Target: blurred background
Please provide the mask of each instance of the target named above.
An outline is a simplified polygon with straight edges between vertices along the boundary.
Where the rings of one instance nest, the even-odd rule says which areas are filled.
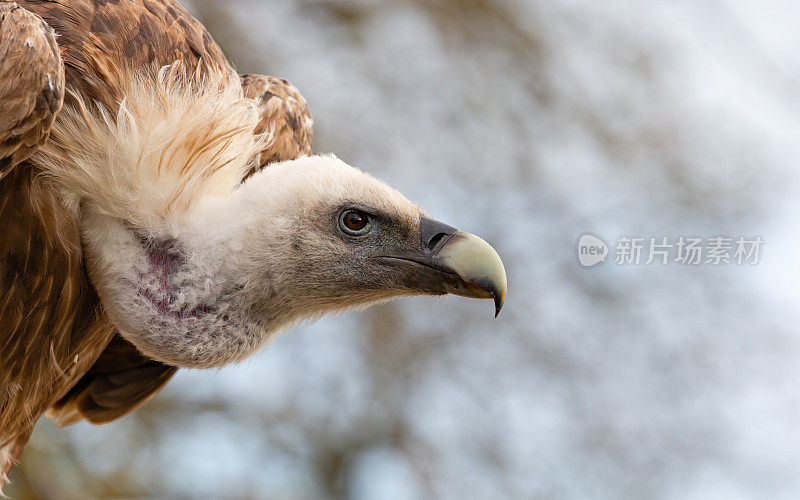
[[[799,198],[800,122],[800,7],[790,2],[525,0],[274,0],[192,1],[186,5],[208,28],[240,71],[282,75],[299,87],[309,102],[316,122],[315,151],[330,152],[388,181],[439,219],[489,240],[504,258],[510,281],[506,308],[496,321],[490,303],[451,298],[405,300],[294,329],[252,360],[217,371],[181,371],[162,392],[132,415],[100,429],[83,424],[60,430],[43,418],[11,480],[10,499],[197,498],[507,499],[514,498],[794,499],[800,495],[800,269]],[[757,266],[616,265],[610,261],[588,270],[578,265],[575,244],[584,232],[596,233],[612,245],[619,236],[761,236],[764,241]]]

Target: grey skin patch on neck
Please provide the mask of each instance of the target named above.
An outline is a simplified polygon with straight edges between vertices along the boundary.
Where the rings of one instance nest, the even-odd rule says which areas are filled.
[[[138,239],[148,258],[149,267],[146,271],[140,270],[136,271],[140,282],[138,289],[139,294],[147,300],[161,315],[178,320],[189,318],[198,318],[215,311],[212,306],[203,304],[192,307],[181,303],[178,284],[175,283],[175,275],[185,264],[185,258],[175,242],[170,240],[162,241],[147,238],[137,235]]]
[[[269,338],[269,331],[250,316],[243,298],[244,289],[241,284],[228,283],[214,271],[192,262],[186,249],[174,240],[157,240],[134,235],[140,252],[129,279],[123,280],[133,293],[114,304],[114,312],[119,314],[121,333],[146,355],[165,363],[177,366],[205,368],[219,366],[242,359],[253,352]]]

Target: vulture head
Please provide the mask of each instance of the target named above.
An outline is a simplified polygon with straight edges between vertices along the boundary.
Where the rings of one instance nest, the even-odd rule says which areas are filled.
[[[258,118],[253,102],[243,97],[239,81],[225,76],[186,77],[173,66],[132,80],[116,115],[73,94],[76,104],[66,107],[36,159],[63,186],[71,207],[80,219],[90,275],[109,315],[123,336],[148,356],[171,365],[186,367],[215,367],[247,357],[285,327],[329,313],[376,303],[400,296],[449,293],[493,300],[498,313],[506,296],[506,276],[500,257],[486,241],[435,220],[393,188],[331,155],[311,156],[269,165],[242,181],[269,135],[253,134]]]

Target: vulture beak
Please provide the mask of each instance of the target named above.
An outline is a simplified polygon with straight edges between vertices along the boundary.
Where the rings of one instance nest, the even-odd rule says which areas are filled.
[[[422,215],[420,222],[420,237],[421,249],[410,254],[391,256],[392,260],[409,261],[427,268],[430,272],[426,273],[422,286],[437,293],[450,293],[466,297],[494,299],[496,318],[505,302],[507,287],[506,274],[502,261],[494,248],[481,238],[472,234],[459,231],[452,227]]]
[[[430,218],[422,216],[420,222],[420,236],[423,247],[431,252],[431,264],[443,271],[456,275],[460,279],[444,281],[444,288],[447,293],[474,298],[493,298],[495,307],[495,318],[499,313],[505,301],[507,289],[506,273],[502,261],[494,248],[481,238],[472,234],[459,231],[454,228]]]

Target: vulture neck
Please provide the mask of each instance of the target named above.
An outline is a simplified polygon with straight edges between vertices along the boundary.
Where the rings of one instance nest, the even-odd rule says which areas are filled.
[[[291,291],[278,285],[278,267],[288,265],[283,260],[263,257],[284,254],[284,235],[280,221],[284,218],[277,205],[263,198],[258,187],[263,179],[252,179],[227,196],[204,200],[178,223],[149,234],[101,214],[87,215],[84,235],[91,253],[90,272],[111,318],[124,336],[148,356],[171,365],[186,367],[214,367],[241,360],[256,351],[277,332],[303,316],[303,312],[288,306],[295,302],[287,294]]]

